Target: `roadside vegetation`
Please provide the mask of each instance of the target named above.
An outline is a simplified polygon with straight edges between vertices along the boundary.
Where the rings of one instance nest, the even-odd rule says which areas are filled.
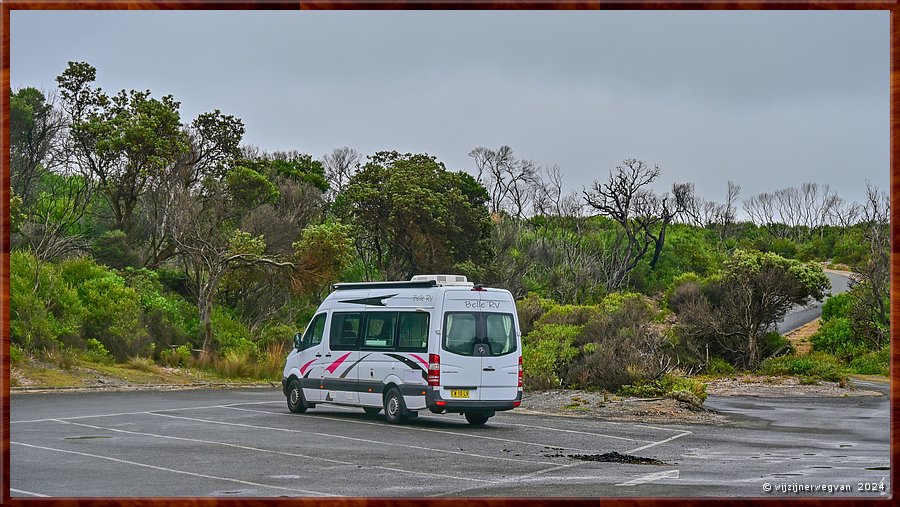
[[[472,149],[471,167],[449,169],[432,155],[380,151],[366,157],[344,146],[318,159],[297,151],[271,153],[243,143],[244,123],[218,110],[184,119],[177,99],[129,89],[112,96],[95,86],[96,68],[73,61],[57,78],[58,90],[18,89],[11,96],[11,360],[14,381],[40,385],[85,385],[124,379],[137,383],[185,383],[223,379],[277,382],[294,333],[301,330],[335,281],[396,280],[422,273],[462,273],[477,283],[509,289],[518,301],[527,389],[574,388],[645,397],[670,397],[698,405],[706,398],[703,376],[728,376],[748,372],[841,382],[850,374],[888,375],[888,199],[871,185],[864,203],[847,203],[826,185],[811,183],[742,198],[739,184],[728,182],[723,203],[703,199],[687,181],[658,192],[661,168],[628,158],[580,193],[566,193],[561,169],[521,159],[508,147]],[[828,299],[810,353],[799,355],[774,326],[792,307],[828,297],[829,286],[822,264],[854,271],[851,291]]]

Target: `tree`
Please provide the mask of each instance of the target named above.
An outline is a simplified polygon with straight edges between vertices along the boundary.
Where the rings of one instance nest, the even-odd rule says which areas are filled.
[[[619,251],[611,257],[616,259],[609,277],[611,284],[610,289],[619,288],[627,276],[645,256],[652,245],[653,253],[650,263],[651,269],[655,267],[664,246],[666,231],[670,223],[686,209],[691,195],[691,186],[687,184],[673,184],[672,193],[658,195],[647,187],[660,176],[659,166],[649,167],[645,162],[635,159],[627,159],[612,172],[606,182],[596,181],[591,192],[583,191],[585,202],[602,216],[610,218],[620,226],[619,235],[613,245]]]
[[[21,197],[23,206],[30,204],[35,186],[43,173],[61,166],[65,161],[65,151],[62,144],[65,137],[66,122],[62,111],[54,105],[54,99],[47,100],[43,93],[34,88],[23,88],[10,95],[10,185],[12,192]]]
[[[355,174],[335,201],[335,212],[344,222],[353,226],[357,242],[357,249],[367,268],[367,277],[374,278],[373,267],[386,279],[402,279],[421,272],[445,272],[468,260],[477,262],[486,258],[490,224],[485,204],[487,196],[484,188],[468,174],[461,172],[449,172],[435,157],[425,154],[400,154],[396,152],[377,152],[359,173]]]
[[[99,87],[95,90],[90,87],[96,76],[96,69],[85,63],[70,62],[68,67],[57,79],[65,108],[71,116],[71,132],[75,156],[84,171],[97,180],[100,191],[105,197],[113,214],[112,218],[115,227],[129,233],[133,225],[133,213],[152,176],[167,169],[188,150],[188,139],[180,124],[179,103],[170,95],[157,99],[151,98],[149,91],[121,90],[116,96],[108,97]]]
[[[533,193],[530,189],[536,180],[538,169],[534,162],[527,160],[521,160],[516,158],[511,148],[505,145],[496,150],[480,147],[473,149],[468,155],[474,159],[478,175],[475,180],[487,187],[490,196],[489,207],[491,214],[495,216],[505,212],[516,218],[523,218],[530,202],[533,197]]]
[[[750,368],[756,368],[762,359],[760,355],[760,341],[763,335],[777,324],[794,305],[806,305],[811,299],[821,300],[830,283],[819,265],[785,258],[773,253],[763,253],[755,251],[736,250],[727,263],[723,275],[706,280],[701,292],[696,293],[693,302],[680,304],[678,311],[682,327],[690,336],[701,336],[712,335],[724,349],[737,353]]]
[[[341,192],[360,167],[361,156],[356,150],[346,147],[335,148],[331,153],[327,154],[323,157],[322,164],[325,170],[325,177],[329,185],[329,193],[328,197],[331,202]]]

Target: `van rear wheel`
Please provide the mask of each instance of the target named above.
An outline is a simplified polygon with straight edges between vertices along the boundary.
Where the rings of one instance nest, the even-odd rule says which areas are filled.
[[[485,424],[488,420],[490,416],[484,413],[478,412],[466,412],[465,417],[469,424],[475,426],[480,426]]]
[[[288,409],[293,413],[304,413],[309,406],[307,403],[300,384],[296,379],[292,379],[288,385],[287,400]]]
[[[384,398],[384,415],[388,423],[393,424],[397,424],[403,422],[407,417],[405,404],[402,396],[400,392],[397,388],[391,388],[386,394]]]

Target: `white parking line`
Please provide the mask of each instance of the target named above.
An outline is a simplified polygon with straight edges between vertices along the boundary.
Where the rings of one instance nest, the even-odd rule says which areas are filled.
[[[311,414],[314,418],[356,424],[376,426],[380,428],[388,428],[396,430],[404,430],[446,434],[457,436],[463,436],[467,438],[475,438],[542,447],[547,447],[548,443],[540,443],[494,437],[483,435],[474,434],[409,426],[400,426],[364,421],[353,420],[342,418],[338,418],[315,414]],[[297,417],[292,414],[240,408],[230,406],[225,408],[232,410],[251,412],[290,417]],[[576,448],[552,446],[555,449],[592,453],[597,450]],[[639,440],[639,442],[649,442]]]
[[[629,486],[643,484],[663,479],[675,479],[679,478],[680,473],[678,469],[666,471],[651,473],[623,483],[616,484],[616,486]]]
[[[158,470],[172,473],[209,479],[218,480],[265,488],[283,490],[315,496],[339,496],[332,494],[314,491],[270,485],[230,478],[225,477],[221,477],[174,469],[105,456],[73,451],[34,445],[10,441],[10,444],[43,450],[89,457]]]
[[[143,415],[147,413],[146,411],[139,411],[135,412],[126,412],[102,414],[67,417],[58,417],[39,419],[15,421],[11,421],[10,424],[38,423],[39,422],[53,422],[61,420],[67,421],[93,418],[125,416],[130,415]],[[243,402],[224,405],[221,404],[217,405],[186,407],[154,410],[154,412],[168,412],[186,410],[197,410],[228,407],[232,406],[243,405],[273,404],[272,401],[264,402]]]
[[[562,432],[588,435],[606,438],[638,442],[651,443],[654,441],[615,436],[591,432],[558,428],[532,425],[516,423],[495,422],[491,424],[499,425],[523,427]]]
[[[407,444],[384,442],[374,440],[351,437],[340,435],[273,427],[238,423],[227,422],[162,414],[154,412],[146,412],[146,414],[161,417],[195,421],[204,423],[276,431],[296,433],[349,440],[370,443],[392,447],[401,447],[429,451],[441,454],[452,454],[487,459],[525,463],[551,465],[557,465],[557,463],[492,456],[470,453],[432,448]]]
[[[126,430],[98,426],[81,423],[59,420],[60,424],[72,425],[113,432],[154,437],[159,438],[223,446],[253,451],[329,462],[344,465],[353,465],[367,469],[376,469],[448,479],[492,483],[497,481],[432,473],[374,465],[369,465],[353,462],[288,452],[257,448],[224,442],[206,440]]]
[[[661,444],[666,443],[681,437],[692,434],[692,432],[688,431],[684,431],[683,433],[676,435],[657,442],[655,442],[627,451],[629,454],[650,448]]]
[[[13,493],[23,494],[32,496],[37,497],[49,497],[49,495],[45,495],[37,493],[21,490],[13,488],[10,488],[10,492]]]

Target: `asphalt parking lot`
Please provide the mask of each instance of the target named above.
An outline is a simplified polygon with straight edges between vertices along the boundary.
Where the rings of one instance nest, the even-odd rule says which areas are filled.
[[[641,424],[566,417],[500,413],[483,428],[470,427],[461,416],[424,414],[404,425],[393,426],[356,408],[321,406],[302,415],[288,413],[280,389],[247,389],[151,392],[17,394],[11,398],[11,496],[423,496],[798,496],[776,488],[793,484],[850,485],[852,491],[808,493],[835,496],[883,495],[889,492],[889,443],[887,397],[831,399],[832,405],[787,400],[773,410],[739,406],[743,399],[710,400],[734,416],[734,423],[719,426]],[[655,460],[655,464],[597,461],[614,453]],[[884,484],[883,490],[858,491],[857,484]],[[798,424],[797,413],[809,416],[810,425]],[[843,421],[852,414],[860,424]]]

